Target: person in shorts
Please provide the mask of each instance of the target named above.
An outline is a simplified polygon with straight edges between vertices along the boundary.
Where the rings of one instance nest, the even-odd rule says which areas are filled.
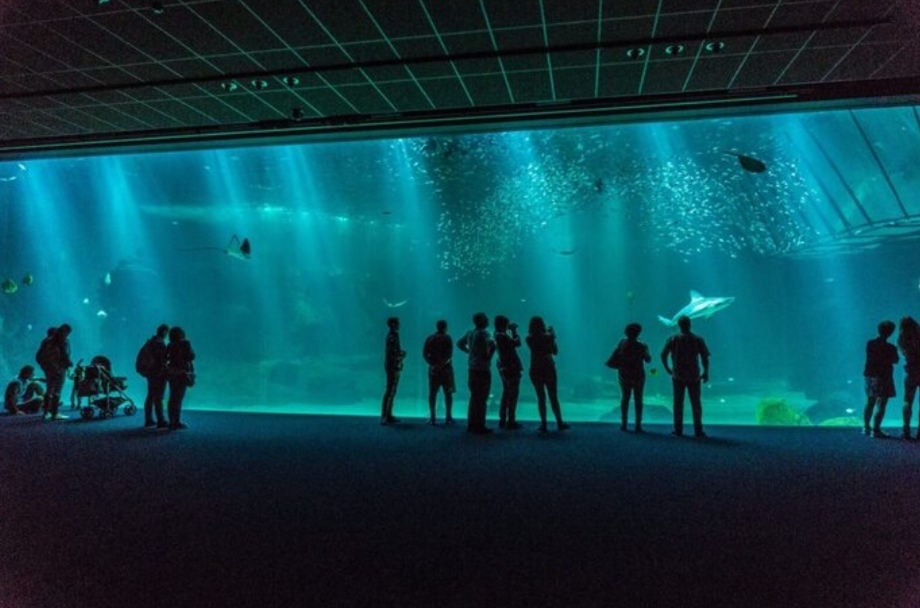
[[[865,387],[867,398],[863,419],[864,423],[863,433],[878,438],[888,438],[887,434],[881,430],[881,426],[888,400],[896,395],[893,377],[893,367],[899,360],[897,348],[887,341],[895,331],[895,324],[888,319],[878,324],[878,336],[868,341],[866,347],[866,361],[864,369]],[[870,431],[870,422],[872,426]]]

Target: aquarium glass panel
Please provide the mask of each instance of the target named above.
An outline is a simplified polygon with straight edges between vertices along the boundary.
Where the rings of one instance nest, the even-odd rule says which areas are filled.
[[[428,370],[421,347],[442,318],[455,342],[471,329],[474,312],[509,316],[525,338],[531,317],[542,316],[556,333],[559,398],[566,419],[619,424],[618,374],[604,365],[629,322],[639,322],[653,359],[646,366],[645,421],[669,424],[673,387],[659,356],[679,313],[686,312],[712,352],[710,381],[701,389],[706,424],[859,425],[863,406],[865,347],[881,320],[920,314],[920,268],[917,264],[920,124],[915,106],[853,110],[413,137],[24,160],[0,163],[0,371],[11,377],[34,357],[48,327],[70,323],[73,359],[83,366],[103,355],[126,387],[118,394],[142,407],[146,386],[133,367],[138,349],[161,322],[183,326],[196,352],[197,382],[186,395],[186,408],[254,413],[379,415],[385,383],[384,349],[388,317],[400,317],[402,348],[407,352],[393,411],[412,425],[428,416]],[[519,349],[525,368],[517,417],[535,429],[537,402],[527,371],[531,356],[526,345]],[[468,400],[467,356],[455,349],[455,417],[464,419]],[[488,418],[495,422],[503,386],[494,364]],[[897,393],[903,395],[903,359],[895,371]],[[887,422],[899,424],[900,408],[891,408]],[[73,382],[66,382],[65,409],[70,408]],[[437,418],[444,420],[443,396],[438,397]]]

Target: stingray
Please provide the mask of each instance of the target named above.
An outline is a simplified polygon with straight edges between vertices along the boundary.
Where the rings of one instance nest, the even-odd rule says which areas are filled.
[[[408,303],[408,299],[397,302],[390,302],[384,297],[383,302],[387,307],[392,308],[398,308],[403,306]]]
[[[180,248],[181,251],[221,251],[232,257],[243,260],[249,260],[251,255],[251,247],[249,239],[244,237],[241,242],[236,234],[233,234],[226,248],[212,247],[186,248]]]
[[[723,151],[722,153],[736,157],[744,170],[751,173],[762,173],[766,171],[767,167],[765,163],[753,157],[728,151]]]

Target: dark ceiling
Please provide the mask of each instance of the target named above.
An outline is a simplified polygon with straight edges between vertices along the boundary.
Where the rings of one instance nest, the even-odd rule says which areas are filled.
[[[5,158],[113,145],[168,145],[259,137],[367,135],[379,130],[436,130],[533,120],[633,120],[651,115],[776,110],[814,105],[917,102],[920,85],[920,2],[913,0],[186,0],[154,2],[129,0],[22,0],[0,3],[0,155]]]

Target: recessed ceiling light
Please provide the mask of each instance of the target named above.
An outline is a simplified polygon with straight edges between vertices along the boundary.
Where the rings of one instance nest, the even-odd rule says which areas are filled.
[[[108,4],[110,0],[96,0],[96,3],[98,6],[102,6]]]
[[[683,55],[686,49],[686,47],[682,44],[676,44],[674,45],[670,45],[665,48],[665,53],[670,56]]]
[[[286,76],[282,78],[282,83],[286,86],[291,87],[295,87],[299,85],[300,81],[298,77],[294,76]]]
[[[153,1],[151,5],[152,12],[156,15],[161,15],[165,13],[165,9],[162,3],[158,1]]]
[[[251,81],[251,87],[256,90],[262,90],[267,89],[268,85],[267,81],[263,80],[256,79]]]
[[[234,92],[239,89],[239,84],[234,81],[228,81],[230,82],[225,82],[220,85],[223,90],[230,93]]]
[[[646,52],[644,48],[637,47],[629,49],[626,53],[627,57],[631,59],[636,59],[640,58],[644,56]]]
[[[725,43],[721,41],[713,41],[705,43],[704,47],[705,50],[710,53],[718,53],[722,51],[725,47]]]

